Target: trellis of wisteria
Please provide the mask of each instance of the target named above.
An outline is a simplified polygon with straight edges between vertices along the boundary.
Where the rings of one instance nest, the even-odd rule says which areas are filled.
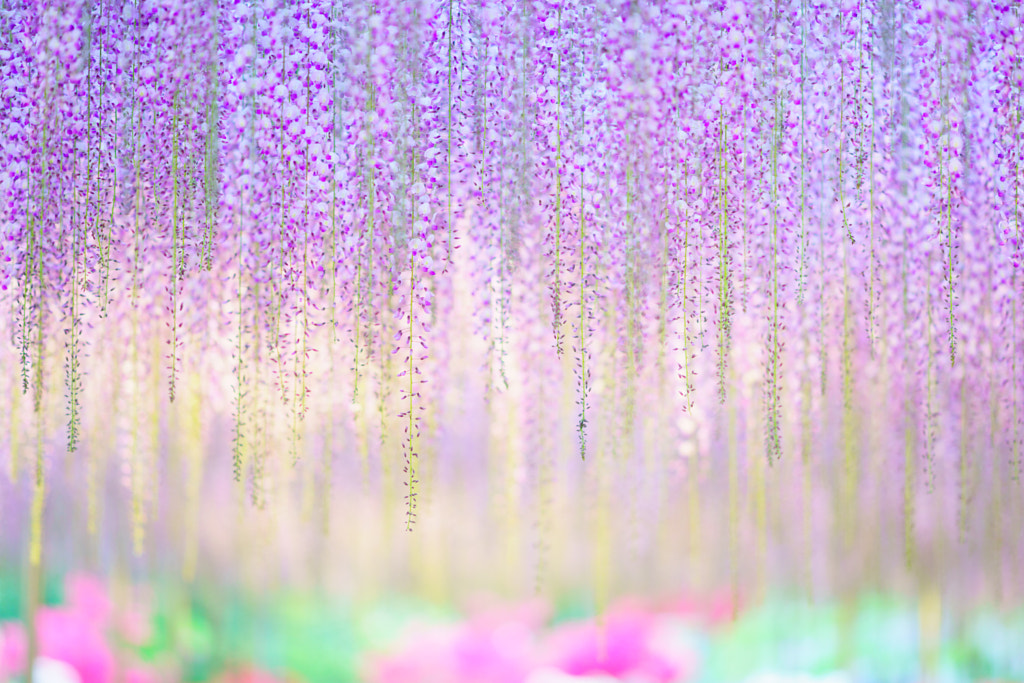
[[[233,500],[252,517],[283,515],[290,506],[328,522],[356,496],[389,525],[410,529],[459,500],[522,562],[555,573],[565,544],[583,543],[593,551],[595,584],[611,588],[643,556],[685,541],[702,566],[829,582],[885,564],[921,574],[922,556],[946,558],[939,573],[999,572],[1022,559],[1024,541],[1010,511],[1022,511],[1021,455],[1024,432],[1024,338],[1021,7],[1008,0],[685,2],[462,0],[99,0],[63,2],[4,0],[0,16],[0,328],[0,441],[9,470],[3,527],[37,565],[50,544],[44,531],[63,509],[79,509],[85,535],[130,534],[137,554],[180,516],[185,573],[202,561],[203,517]],[[583,520],[584,540],[566,540],[562,518]],[[333,526],[371,523],[349,515]]]

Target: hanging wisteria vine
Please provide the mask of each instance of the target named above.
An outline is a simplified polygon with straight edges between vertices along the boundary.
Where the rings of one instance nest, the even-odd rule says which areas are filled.
[[[31,481],[30,562],[42,561],[47,495],[79,488],[89,537],[121,524],[117,506],[125,504],[135,553],[144,554],[176,505],[186,510],[181,555],[185,576],[194,574],[203,530],[196,511],[214,504],[224,478],[255,520],[322,505],[325,517],[368,496],[382,523],[412,529],[463,504],[533,540],[522,552],[551,555],[564,540],[559,514],[591,525],[596,583],[632,575],[611,542],[640,553],[668,552],[660,523],[680,517],[704,563],[798,579],[824,575],[836,586],[882,561],[917,573],[918,558],[947,556],[956,543],[976,543],[988,572],[1022,561],[1024,539],[1003,509],[1021,510],[1024,415],[1024,169],[1021,6],[1009,0],[678,1],[504,0],[5,0],[0,13],[0,435],[12,492]],[[108,471],[126,492],[103,510]],[[756,556],[760,569],[741,569],[740,554]],[[808,569],[807,556],[826,558],[828,570]],[[943,572],[969,571],[952,559]]]

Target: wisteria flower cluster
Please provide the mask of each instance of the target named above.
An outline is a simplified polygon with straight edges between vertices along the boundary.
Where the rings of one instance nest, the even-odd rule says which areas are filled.
[[[984,576],[987,591],[1022,558],[1024,397],[1023,72],[1021,6],[1009,0],[782,0],[778,1],[478,0],[7,0],[0,11],[0,441],[10,469],[0,516],[22,519],[6,542],[27,545],[33,565],[63,542],[42,532],[72,510],[85,538],[130,538],[134,551],[167,554],[190,576],[205,563],[258,563],[268,545],[365,568],[384,529],[414,529],[403,546],[424,583],[460,576],[459,559],[472,553],[528,583],[572,576],[581,552],[599,595],[654,580],[644,567],[684,568],[693,582],[796,581],[835,588],[908,575],[923,583]],[[228,554],[221,523],[244,545]],[[121,546],[98,543],[108,559]]]

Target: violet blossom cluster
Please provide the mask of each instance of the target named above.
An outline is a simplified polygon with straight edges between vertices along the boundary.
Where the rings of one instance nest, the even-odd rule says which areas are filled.
[[[1018,2],[930,0],[751,1],[505,0],[103,0],[54,3],[8,0],[0,11],[0,437],[12,491],[33,491],[25,533],[38,561],[54,507],[80,507],[89,536],[130,534],[138,554],[184,509],[183,565],[194,566],[204,532],[200,513],[242,499],[255,515],[293,508],[328,525],[360,495],[386,524],[413,529],[421,515],[443,516],[467,505],[523,565],[562,556],[559,514],[583,526],[598,587],[622,586],[640,557],[658,556],[671,566],[730,568],[724,576],[842,583],[882,563],[922,579],[928,559],[945,558],[950,576],[993,575],[1020,561],[1024,540],[1005,510],[1021,512],[1024,423],[1023,122],[1022,14]],[[672,519],[685,519],[692,558],[659,539]],[[955,559],[957,544],[971,542],[981,559]],[[74,495],[53,499],[48,483]],[[12,501],[0,516],[20,515]]]

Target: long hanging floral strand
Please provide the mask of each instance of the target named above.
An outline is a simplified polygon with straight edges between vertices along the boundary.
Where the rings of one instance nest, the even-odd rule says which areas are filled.
[[[592,509],[588,505],[554,521],[554,495],[602,497],[598,575],[631,581],[627,560],[666,519],[688,518],[688,570],[709,580],[779,547],[771,563],[826,586],[881,577],[891,564],[947,554],[957,538],[973,543],[993,573],[1021,549],[998,507],[1017,504],[1021,464],[1020,85],[1020,11],[1011,4],[846,2],[824,8],[798,3],[511,3],[505,0],[329,2],[66,3],[62,8],[5,0],[0,5],[0,323],[0,365],[12,370],[0,401],[12,489],[24,488],[27,553],[48,557],[47,497],[79,472],[91,560],[119,532],[138,554],[169,538],[187,576],[201,578],[209,532],[198,521],[222,504],[218,478],[232,478],[240,540],[270,517],[308,519],[330,508],[332,530],[370,495],[379,495],[383,527],[435,529],[491,491],[501,498],[514,586],[528,529],[539,529],[537,565],[552,576],[566,557],[556,536]],[[840,568],[832,531],[857,538],[863,561]],[[731,529],[720,557],[701,525],[726,515]],[[800,513],[805,529],[794,540],[771,533]],[[300,534],[293,541],[312,557],[324,547]],[[945,577],[966,575],[970,562],[945,562]],[[477,467],[472,443],[489,446],[488,466]],[[831,528],[814,513],[828,506],[842,520]],[[778,466],[790,442],[802,462]],[[181,508],[185,527],[169,528],[166,515]],[[886,529],[878,520],[903,514],[902,528]],[[285,535],[262,535],[269,552]],[[669,542],[658,561],[677,563]]]

